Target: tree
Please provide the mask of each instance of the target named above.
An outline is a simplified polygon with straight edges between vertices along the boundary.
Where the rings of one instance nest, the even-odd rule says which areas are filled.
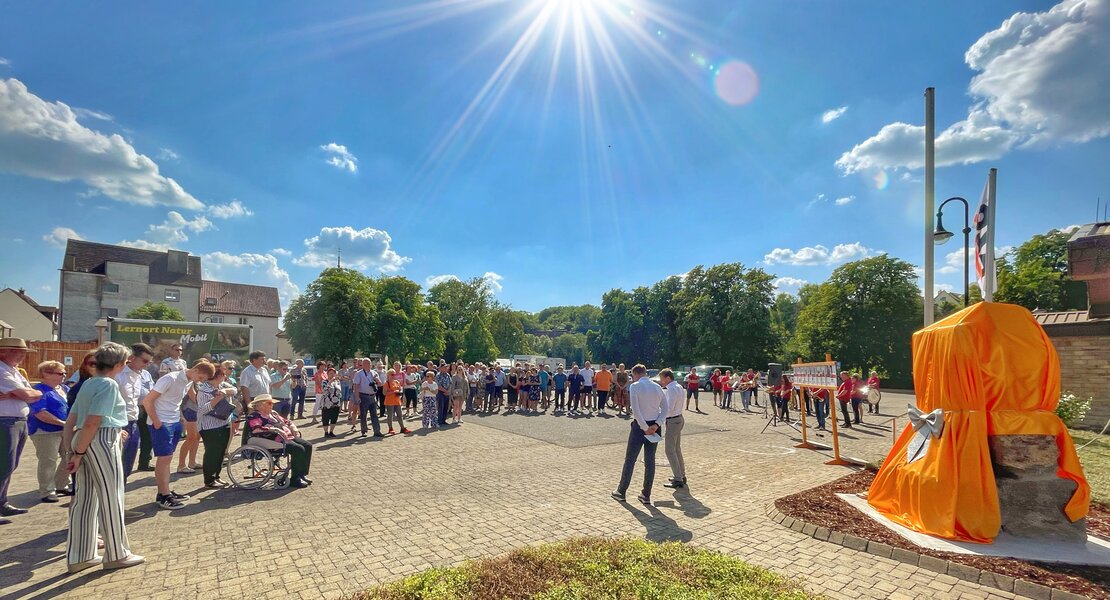
[[[591,329],[598,329],[601,317],[601,309],[597,306],[588,304],[577,306],[556,306],[546,308],[535,314],[540,329],[578,333],[584,334]]]
[[[773,332],[770,311],[773,301],[773,277],[760,269],[747,270],[741,263],[726,263],[705,269],[699,265],[687,273],[681,290],[672,298],[678,324],[677,330],[679,358],[691,362],[721,362],[738,367],[764,365],[773,357],[778,356],[783,341]]]
[[[804,288],[797,320],[796,337],[792,346],[806,360],[822,360],[825,353],[829,353],[846,367],[864,371],[877,367],[886,371],[892,386],[911,386],[911,336],[919,326],[922,301],[912,264],[883,255],[845,264],[837,268],[825,283]]]
[[[477,277],[465,282],[454,279],[450,279],[432,286],[427,293],[428,301],[439,309],[444,324],[449,331],[456,331],[461,333],[475,315],[485,318],[488,317],[492,302],[488,281]]]
[[[1087,307],[1086,289],[1084,283],[1073,281],[1068,275],[1067,252],[1067,242],[1071,234],[1054,229],[1044,234],[1035,235],[1016,249],[1011,255],[1001,257],[996,261],[997,279],[997,288],[994,301],[1017,304],[1032,310],[1039,309],[1051,311],[1082,309]]]
[[[464,330],[461,342],[462,357],[468,362],[472,363],[480,361],[488,363],[498,357],[498,350],[494,342],[493,337],[481,316],[475,315]]]
[[[422,303],[416,307],[415,313],[410,323],[409,336],[411,344],[409,351],[405,356],[407,359],[420,358],[425,360],[438,358],[443,356],[445,345],[446,327],[443,323],[438,306]]]
[[[498,306],[492,309],[490,316],[490,329],[496,346],[504,357],[520,354],[527,354],[532,351],[528,345],[522,321],[518,312],[503,306]]]
[[[587,351],[587,336],[582,334],[564,334],[559,336],[553,341],[551,355],[552,357],[563,358],[569,364],[575,363],[581,365],[590,357]]]
[[[595,354],[601,361],[635,363],[642,359],[643,353],[643,333],[644,321],[642,312],[631,294],[618,289],[613,289],[604,294],[602,300],[602,316]]]
[[[299,352],[307,352],[318,358],[338,361],[369,351],[368,346],[373,335],[377,300],[373,280],[353,269],[330,268],[325,270],[307,287],[305,292],[291,303],[284,316],[285,330],[293,347]]]
[[[150,320],[171,321],[185,321],[183,314],[177,309],[169,306],[163,302],[156,303],[149,301],[125,314],[126,318]]]

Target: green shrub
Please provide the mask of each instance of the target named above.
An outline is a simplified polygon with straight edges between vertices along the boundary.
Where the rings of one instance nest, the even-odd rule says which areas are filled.
[[[1092,398],[1081,399],[1074,394],[1066,391],[1061,396],[1056,413],[1065,424],[1070,426],[1082,420],[1091,407]]]

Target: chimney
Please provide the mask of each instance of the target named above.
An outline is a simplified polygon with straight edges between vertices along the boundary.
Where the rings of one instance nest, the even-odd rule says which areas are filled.
[[[1103,318],[1110,317],[1110,222],[1101,222],[1081,226],[1068,241],[1068,253],[1069,273],[1072,279],[1087,282],[1090,318]]]

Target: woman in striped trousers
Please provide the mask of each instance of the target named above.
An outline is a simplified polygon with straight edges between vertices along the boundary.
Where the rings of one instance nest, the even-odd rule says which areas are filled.
[[[63,433],[63,446],[73,450],[66,467],[70,473],[78,473],[76,493],[70,507],[70,526],[67,541],[67,561],[69,573],[74,573],[99,565],[106,570],[134,566],[143,563],[143,557],[131,553],[124,522],[124,478],[122,461],[123,429],[128,423],[125,404],[114,378],[125,366],[131,350],[119,344],[107,342],[95,350],[96,376],[84,382],[71,410]],[[96,555],[99,525],[104,527],[103,535],[105,550],[104,557]]]

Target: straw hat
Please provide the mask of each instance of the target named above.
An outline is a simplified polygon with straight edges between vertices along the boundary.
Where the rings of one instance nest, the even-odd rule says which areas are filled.
[[[264,402],[273,402],[273,397],[269,394],[261,394],[254,397],[249,404],[249,408],[253,410],[260,404]]]
[[[14,337],[8,337],[6,338],[0,338],[0,349],[12,349],[29,350],[29,349],[26,343],[22,338]]]

